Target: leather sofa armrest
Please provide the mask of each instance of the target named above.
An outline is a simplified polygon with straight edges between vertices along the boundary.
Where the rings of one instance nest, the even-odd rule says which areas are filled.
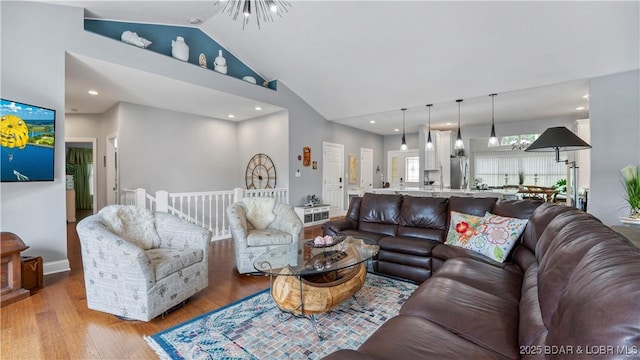
[[[444,262],[449,259],[456,258],[468,258],[480,261],[497,267],[504,268],[506,267],[507,263],[503,263],[497,262],[484,255],[478,253],[474,251],[458,247],[448,245],[444,244],[438,244],[431,250],[432,257],[436,258]]]
[[[346,230],[353,230],[357,229],[357,224],[354,220],[345,218],[340,220],[334,220],[326,222],[321,226],[323,230],[323,235],[328,235],[335,236],[338,232]]]

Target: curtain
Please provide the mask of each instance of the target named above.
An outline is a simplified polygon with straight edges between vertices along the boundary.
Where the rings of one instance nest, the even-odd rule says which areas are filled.
[[[474,178],[483,178],[483,182],[490,186],[517,185],[519,181],[519,173],[522,172],[524,176],[524,185],[553,186],[559,179],[566,178],[566,164],[555,162],[555,157],[554,153],[531,152],[515,151],[491,151],[489,152],[478,152],[475,154],[474,169]]]
[[[67,155],[67,163],[75,166],[74,183],[76,195],[76,209],[92,209],[92,200],[90,186],[90,179],[92,168],[93,159],[92,158],[92,150],[84,148],[69,148]]]

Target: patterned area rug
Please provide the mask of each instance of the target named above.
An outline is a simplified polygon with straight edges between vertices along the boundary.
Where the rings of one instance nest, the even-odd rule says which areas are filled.
[[[144,338],[162,359],[317,359],[343,348],[356,349],[380,326],[388,319],[398,314],[400,307],[418,285],[368,273],[364,287],[356,295],[356,299],[351,298],[327,313],[316,315],[317,328],[324,340],[318,338],[310,321],[284,313],[277,308],[267,289],[219,309],[205,314],[154,335]]]

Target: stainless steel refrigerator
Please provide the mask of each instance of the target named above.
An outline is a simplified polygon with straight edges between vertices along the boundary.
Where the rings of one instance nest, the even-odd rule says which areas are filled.
[[[450,160],[450,185],[451,189],[466,189],[468,182],[468,158],[460,156],[451,156]]]

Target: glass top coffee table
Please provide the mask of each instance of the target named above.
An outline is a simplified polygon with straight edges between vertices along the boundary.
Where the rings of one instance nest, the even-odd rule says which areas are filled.
[[[314,315],[329,311],[347,299],[353,296],[363,287],[367,271],[366,262],[375,256],[379,250],[379,246],[365,244],[362,240],[347,237],[342,241],[334,245],[325,247],[314,247],[310,241],[302,242],[297,252],[293,254],[289,246],[276,247],[254,259],[254,266],[257,270],[270,275],[270,293],[275,302],[281,310],[287,313],[309,319],[312,323],[318,337],[322,339],[316,327]]]

